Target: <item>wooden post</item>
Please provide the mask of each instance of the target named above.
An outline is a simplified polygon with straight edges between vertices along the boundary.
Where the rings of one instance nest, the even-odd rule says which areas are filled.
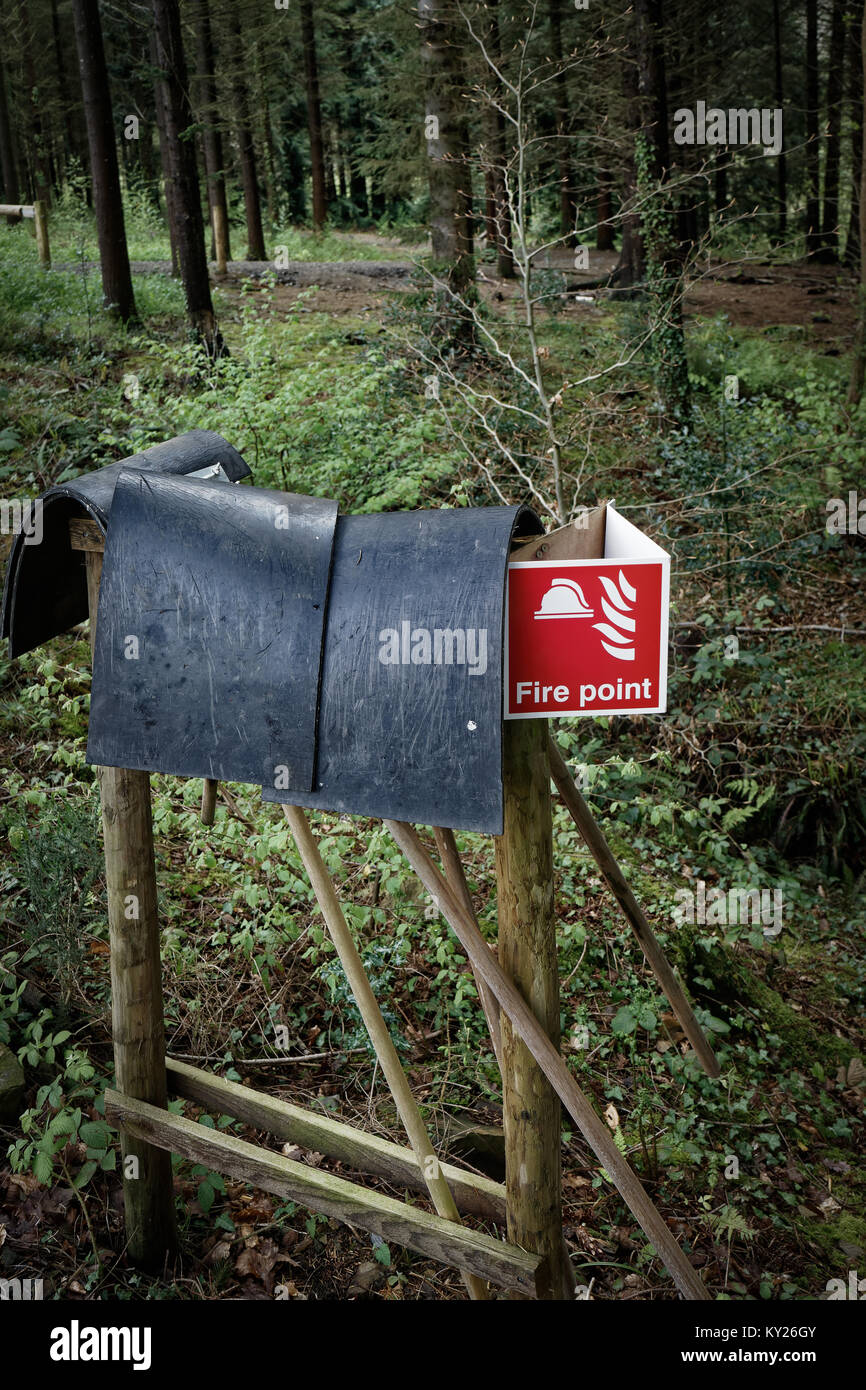
[[[50,269],[51,264],[46,205],[43,201],[38,200],[33,204],[36,239],[40,263],[43,268]]]
[[[100,788],[108,902],[113,1039],[116,1085],[125,1095],[165,1109],[167,1100],[160,948],[149,773],[103,766],[96,770]],[[145,1268],[159,1268],[173,1252],[177,1241],[170,1153],[121,1131],[121,1147],[126,1234],[130,1260]],[[98,549],[85,551],[92,651],[94,646],[103,555]]]
[[[552,825],[546,720],[505,721],[503,728],[504,832],[495,842],[499,935],[499,961],[503,971],[513,982],[557,1050],[559,1046],[559,987],[554,908]],[[547,1281],[539,1296],[549,1299],[573,1299],[573,1281],[563,1253],[561,1202],[561,1101],[504,1012],[501,1017],[501,1054],[506,1165],[507,1225],[509,1241],[544,1257]]]
[[[219,783],[217,779],[204,778],[200,815],[201,821],[205,826],[212,826],[214,822],[217,795]]]

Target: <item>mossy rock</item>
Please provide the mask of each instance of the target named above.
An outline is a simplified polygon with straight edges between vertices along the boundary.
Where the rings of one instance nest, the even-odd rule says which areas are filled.
[[[792,1065],[807,1068],[816,1061],[828,1064],[847,1063],[854,1054],[851,1044],[833,1034],[817,1032],[812,1023],[785,1003],[780,994],[757,975],[744,956],[717,940],[710,945],[701,928],[683,923],[669,938],[669,949],[680,972],[695,999],[711,1008],[716,1000],[733,1008],[744,1004],[758,1015],[766,1033],[777,1035],[784,1045]],[[713,985],[709,989],[699,980],[710,980]]]

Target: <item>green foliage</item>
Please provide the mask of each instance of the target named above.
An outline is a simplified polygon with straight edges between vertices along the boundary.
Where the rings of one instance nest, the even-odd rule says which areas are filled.
[[[95,803],[77,804],[66,798],[56,798],[44,806],[38,827],[32,827],[24,817],[10,825],[9,842],[15,854],[16,871],[21,890],[24,919],[22,932],[26,950],[21,963],[37,959],[58,981],[63,999],[68,1000],[88,949],[88,928],[104,909],[96,893],[103,874],[98,815]]]
[[[98,1171],[113,1171],[116,1167],[116,1152],[112,1132],[103,1120],[89,1118],[98,1098],[91,1083],[96,1072],[86,1054],[72,1047],[65,1054],[63,1072],[37,1090],[35,1106],[24,1112],[20,1121],[23,1137],[15,1140],[8,1148],[7,1155],[14,1172],[32,1172],[41,1184],[49,1186],[55,1181],[57,1168],[75,1189],[85,1188]],[[83,1146],[84,1156],[76,1174],[72,1175],[69,1166],[77,1161],[70,1156],[74,1146]],[[46,1050],[45,1060],[54,1060],[54,1047]],[[64,1035],[57,1034],[52,1041],[56,1047]]]

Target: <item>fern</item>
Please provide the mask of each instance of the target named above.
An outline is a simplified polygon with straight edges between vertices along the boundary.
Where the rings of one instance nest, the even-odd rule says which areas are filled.
[[[731,1204],[725,1204],[718,1213],[709,1216],[709,1223],[714,1236],[718,1239],[726,1239],[729,1245],[736,1235],[746,1240],[751,1240],[757,1233],[753,1228],[749,1227],[745,1220]]]

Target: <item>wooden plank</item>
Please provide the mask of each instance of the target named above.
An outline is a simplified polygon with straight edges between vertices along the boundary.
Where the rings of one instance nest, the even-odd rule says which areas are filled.
[[[211,1129],[109,1089],[105,1094],[106,1119],[143,1141],[209,1166],[218,1172],[357,1227],[377,1233],[389,1243],[405,1246],[454,1268],[471,1270],[479,1279],[532,1294],[535,1288],[539,1259],[511,1245],[327,1173],[267,1151],[224,1132]]]
[[[495,838],[500,965],[519,991],[558,1054],[560,1029],[559,982],[554,904],[552,822],[546,720],[506,721],[503,732],[504,834]],[[507,1222],[508,1240],[544,1257],[549,1280],[538,1292],[541,1299],[566,1300],[574,1297],[574,1282],[563,1252],[561,1189],[561,1105],[558,1095],[505,1013],[501,1019],[504,1133],[505,1137]]]
[[[534,537],[528,542],[514,549],[509,557],[510,561],[601,559],[604,555],[607,502],[586,511],[581,519],[584,524],[574,522],[539,537]]]
[[[279,1138],[340,1161],[357,1170],[382,1177],[405,1189],[427,1193],[425,1178],[411,1149],[311,1110],[263,1094],[241,1084],[230,1082],[170,1057],[166,1062],[168,1089],[217,1113],[240,1119]],[[505,1224],[505,1191],[502,1185],[444,1162],[440,1166],[459,1208],[484,1219]]]
[[[405,823],[385,820],[385,824],[415,870],[440,913],[446,918],[475,966],[486,981],[523,1041],[532,1053],[658,1253],[685,1299],[706,1301],[711,1297],[674,1239],[665,1222],[625,1158],[619,1152],[607,1127],[602,1123],[528,1005],[490,951],[480,932],[430,857],[413,828]]]
[[[683,990],[629,886],[622,871],[588,805],[578,789],[554,740],[549,738],[549,752],[551,775],[564,802],[607,883],[630,924],[651,967],[688,1039],[708,1076],[715,1078],[720,1075],[721,1068]]]
[[[32,205],[10,204],[0,204],[0,216],[7,216],[31,219],[35,219],[35,207]]]
[[[92,520],[81,518],[74,518],[69,521],[69,531],[70,545],[73,550],[97,553],[105,552],[105,536],[99,524]]]
[[[460,1221],[458,1210],[432,1145],[424,1122],[343,913],[333,883],[321,857],[306,815],[298,806],[284,805],[283,809],[356,1002],[421,1171],[424,1175],[430,1197],[439,1216],[456,1223]],[[472,1299],[483,1301],[487,1296],[483,1283],[470,1271],[462,1271],[467,1289]]]
[[[167,1103],[160,943],[149,773],[113,767],[96,768],[100,789],[109,919],[113,1051],[117,1081],[130,1095],[162,1107]],[[162,1149],[122,1136],[124,1211],[129,1255],[132,1261],[146,1268],[160,1268],[177,1244],[171,1162]],[[86,555],[91,647],[95,642],[102,555],[90,551]]]

